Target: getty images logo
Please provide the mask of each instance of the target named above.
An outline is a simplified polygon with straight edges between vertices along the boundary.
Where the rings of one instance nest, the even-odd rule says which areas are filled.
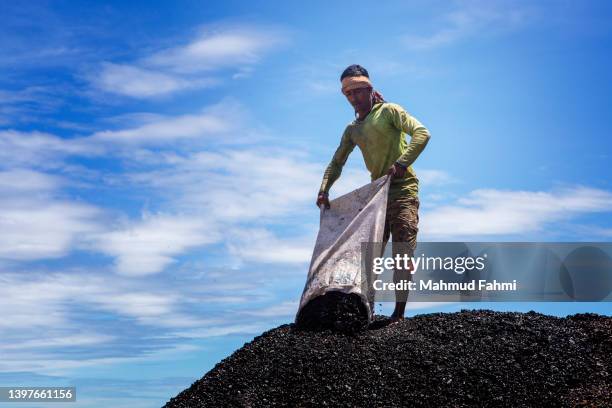
[[[436,270],[453,271],[459,275],[463,274],[467,271],[481,271],[486,267],[485,262],[488,257],[486,253],[481,256],[474,257],[470,256],[447,257],[435,256],[426,256],[423,254],[417,257],[397,254],[393,257],[376,257],[373,261],[373,272],[378,275],[382,273],[387,269],[403,270],[408,271],[413,274],[420,270],[428,271],[429,270]]]

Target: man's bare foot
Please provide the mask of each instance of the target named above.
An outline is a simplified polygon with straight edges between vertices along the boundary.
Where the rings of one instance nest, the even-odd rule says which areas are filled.
[[[400,316],[392,314],[390,317],[390,321],[389,325],[392,325],[404,320],[405,319],[404,316]]]
[[[406,306],[406,302],[396,302],[395,307],[392,314],[391,313],[391,318],[397,318],[397,320],[403,320],[404,318],[405,310]]]

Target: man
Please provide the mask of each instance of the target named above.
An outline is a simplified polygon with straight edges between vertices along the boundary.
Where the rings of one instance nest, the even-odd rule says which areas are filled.
[[[427,144],[430,137],[428,130],[415,118],[408,114],[400,105],[385,102],[381,94],[374,90],[367,70],[359,65],[351,65],[341,74],[342,91],[355,111],[356,119],[346,127],[339,146],[325,172],[317,200],[317,206],[324,205],[330,207],[328,193],[333,183],[340,177],[342,169],[349,155],[357,144],[360,148],[367,168],[370,172],[373,181],[388,173],[392,177],[388,199],[384,238],[386,244],[391,234],[393,238],[393,254],[413,256],[415,248],[418,229],[418,181],[412,165]],[[408,295],[408,291],[397,291],[395,309],[391,317],[392,321],[403,320]],[[411,280],[410,270],[396,270],[394,272],[394,281]],[[411,136],[410,144],[406,142],[405,133]]]

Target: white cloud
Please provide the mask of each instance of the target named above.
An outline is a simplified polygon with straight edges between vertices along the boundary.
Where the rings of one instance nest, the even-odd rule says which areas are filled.
[[[239,67],[256,63],[263,54],[285,43],[287,34],[282,31],[252,26],[254,27],[221,27],[217,29],[204,29],[197,38],[188,44],[164,50],[154,54],[144,59],[145,65],[165,67],[175,72],[190,73],[205,71],[227,67]]]
[[[234,301],[240,298],[240,304],[244,305],[242,298],[248,294],[252,300],[253,287],[233,288],[231,293],[226,292],[208,295],[211,290],[207,280],[174,281],[172,285],[167,285],[167,280],[135,280],[128,277],[116,276],[109,278],[108,272],[88,268],[87,272],[75,270],[68,273],[29,271],[0,271],[0,308],[5,314],[0,323],[0,351],[6,351],[6,357],[0,363],[0,371],[31,371],[39,373],[69,372],[80,367],[118,364],[130,361],[149,361],[176,353],[193,351],[193,346],[184,343],[184,338],[204,338],[237,334],[259,334],[270,326],[264,320],[253,324],[251,316],[231,309],[236,305],[226,301],[227,312],[215,312],[213,317],[206,307],[211,302],[221,302],[225,298]],[[235,282],[235,275],[224,274],[224,281]],[[263,313],[264,318],[271,313]]]
[[[3,191],[5,198],[7,194],[10,194],[32,192],[44,192],[56,190],[64,181],[59,177],[27,169],[20,169],[16,168],[8,171],[0,171],[0,190]]]
[[[231,325],[215,326],[202,329],[196,329],[185,331],[177,332],[174,334],[181,337],[194,338],[204,338],[226,336],[236,334],[259,334],[268,328],[265,324],[240,324],[236,325]]]
[[[0,90],[0,123],[5,124],[20,122],[25,122],[29,123],[38,118],[40,114],[47,114],[55,111],[64,103],[61,98],[61,94],[67,91],[61,87],[35,86],[28,86],[22,89],[8,91],[6,90]]]
[[[453,205],[438,206],[422,215],[422,232],[426,237],[466,239],[475,236],[516,235],[531,233],[543,230],[549,224],[570,219],[582,214],[612,211],[612,193],[603,190],[580,186],[573,188],[567,188],[551,192],[531,191],[510,191],[487,189],[473,191]]]
[[[141,98],[154,97],[188,89],[207,87],[216,84],[215,80],[208,78],[193,79],[189,80],[180,77],[135,66],[104,63],[99,73],[97,73],[94,82],[96,86],[103,90],[132,97]]]
[[[446,172],[441,170],[427,169],[420,169],[416,172],[419,180],[422,184],[433,185],[443,185],[452,183],[456,180]]]
[[[158,171],[133,174],[127,177],[133,182],[149,185],[172,196],[177,209],[193,214],[204,211],[217,221],[225,223],[244,221],[258,221],[262,216],[268,219],[281,217],[301,211],[306,207],[316,210],[314,203],[322,172],[320,166],[308,161],[304,154],[286,149],[268,149],[255,147],[250,149],[243,148],[234,150],[224,149],[217,152],[207,152],[203,151],[183,157],[179,156],[175,157],[171,167]]]
[[[0,165],[10,168],[17,166],[27,166],[58,167],[58,161],[67,156],[72,155],[89,156],[101,153],[100,147],[90,144],[84,142],[84,138],[66,139],[62,138],[46,133],[36,131],[30,132],[23,132],[11,130],[0,131]]]
[[[92,301],[100,304],[104,308],[124,315],[146,318],[153,317],[170,313],[176,301],[171,297],[165,296],[165,297],[150,293],[123,293],[121,294],[116,294],[109,300],[105,295],[92,297]]]
[[[244,312],[245,314],[254,316],[267,318],[288,317],[292,317],[292,318],[296,315],[299,304],[297,300],[293,301],[284,301],[278,304],[258,309],[249,310]]]
[[[154,122],[164,119],[165,116],[158,113],[144,112],[130,112],[126,113],[120,114],[110,117],[102,118],[101,119],[104,123],[127,127],[135,127]]]
[[[236,116],[249,117],[231,100],[203,109],[200,114],[171,117],[147,117],[144,124],[132,128],[100,132],[88,137],[70,140],[39,133],[2,132],[0,140],[14,151],[23,150],[22,160],[31,165],[40,160],[66,170],[67,164],[61,161],[72,156],[117,154],[131,161],[131,167],[155,165],[162,169],[141,174],[104,174],[106,186],[121,186],[121,180],[126,178],[147,183],[155,193],[170,196],[170,212],[114,227],[101,219],[104,214],[95,207],[58,198],[60,186],[75,184],[58,177],[24,168],[0,172],[0,185],[16,194],[0,202],[0,224],[5,231],[0,240],[4,245],[0,252],[0,258],[19,260],[61,257],[68,254],[79,241],[79,247],[104,253],[116,258],[117,272],[134,276],[159,272],[174,262],[181,255],[197,247],[220,241],[220,231],[232,223],[256,219],[262,216],[274,217],[286,215],[304,204],[308,197],[312,202],[319,176],[315,165],[304,161],[302,155],[287,151],[270,151],[258,149],[226,150],[216,153],[203,151],[186,157],[175,151],[181,149],[181,142],[188,142],[184,147],[198,149],[197,145],[210,145],[207,138],[212,137],[219,143],[237,143],[238,138],[234,136],[226,142],[225,136],[235,131]],[[302,163],[299,170],[289,178],[277,178],[279,169],[294,167],[296,162]],[[286,251],[299,251],[298,259],[303,257],[301,246],[288,245]],[[169,147],[167,151],[147,151],[141,147]],[[243,172],[249,168],[249,183],[244,183]],[[288,259],[280,253],[274,259]],[[276,156],[281,155],[276,159],[260,160]]]
[[[36,338],[12,344],[0,344],[0,350],[17,350],[42,348],[63,347],[91,346],[109,342],[115,339],[114,336],[92,333],[80,333],[78,334],[66,334],[58,336],[46,336],[43,338]]]
[[[24,168],[17,168],[7,171],[0,171],[0,188],[3,192],[0,200],[0,259],[22,261],[64,257],[88,234],[100,231],[102,227],[101,220],[103,213],[100,209],[88,204],[71,201],[57,197],[57,192],[67,181],[61,177]]]
[[[109,279],[108,274],[88,271],[89,274],[30,272],[25,277],[22,273],[12,272],[1,272],[0,277],[0,308],[6,315],[0,322],[0,326],[4,334],[0,344],[8,342],[17,335],[27,335],[28,347],[51,346],[59,341],[52,339],[69,336],[80,338],[82,343],[99,339],[109,341],[111,339],[98,337],[109,334],[83,333],[81,327],[72,321],[72,313],[83,307],[115,313],[120,316],[131,318],[141,324],[157,327],[198,327],[219,323],[219,319],[204,319],[183,312],[184,298],[191,291],[191,287],[156,288],[155,285],[120,277]],[[38,335],[41,329],[45,330],[45,339],[40,339]],[[198,296],[198,301],[207,302],[207,295]],[[42,343],[37,343],[38,338]]]
[[[137,146],[135,145],[154,146],[178,142],[184,140],[193,140],[213,135],[224,135],[231,131],[236,129],[235,118],[244,113],[240,105],[234,102],[227,100],[204,109],[197,113],[170,117],[160,117],[153,119],[142,125],[126,129],[101,131],[94,134],[89,138],[88,143],[103,145],[111,151],[115,145]]]
[[[87,234],[99,231],[101,227],[98,221],[101,216],[101,211],[90,205],[77,203],[32,195],[28,196],[14,197],[0,200],[0,258],[12,260],[29,260],[61,257],[69,253],[77,243],[79,238],[83,238]]]
[[[136,98],[145,98],[158,97],[192,89],[199,89],[218,85],[221,80],[210,76],[214,70],[218,77],[226,76],[238,79],[250,76],[253,64],[257,63],[265,53],[277,48],[287,42],[287,34],[283,31],[266,27],[246,26],[240,27],[221,26],[202,30],[198,36],[189,42],[162,50],[131,62],[120,64],[105,62],[94,72],[90,73],[89,79],[95,88],[114,93]],[[223,75],[218,71],[231,69],[233,73]]]
[[[0,321],[0,328],[2,328],[4,341],[6,340],[10,331],[22,333],[24,329],[40,330],[40,328],[65,327],[66,317],[63,308],[59,307],[63,299],[69,297],[72,292],[70,287],[54,284],[47,279],[39,283],[15,274],[1,273],[0,278],[0,309],[5,315]]]
[[[238,124],[250,117],[241,104],[228,98],[218,103],[207,107],[195,113],[175,116],[147,115],[141,113],[136,117],[123,119],[136,124],[122,129],[101,131],[85,137],[65,138],[37,131],[25,132],[10,130],[0,131],[0,169],[5,168],[11,169],[31,167],[35,168],[68,170],[76,168],[74,164],[68,164],[66,159],[73,157],[95,157],[115,155],[143,164],[149,161],[157,161],[166,162],[173,157],[171,152],[156,153],[143,149],[149,147],[170,147],[176,151],[187,148],[194,150],[221,144],[230,145],[244,142],[247,137],[253,141],[257,138],[244,129],[238,130]],[[82,171],[92,173],[89,169],[81,168],[77,173]]]
[[[298,264],[309,262],[312,255],[312,247],[314,243],[314,234],[298,238],[280,239],[272,233],[264,229],[240,229],[232,233],[228,240],[227,239],[230,252],[233,256],[244,261],[250,261],[267,263]]]
[[[409,49],[418,50],[427,50],[449,45],[484,32],[488,35],[505,30],[509,30],[525,23],[532,14],[532,10],[523,4],[519,7],[513,3],[504,4],[500,3],[475,1],[476,2],[461,2],[461,7],[441,16],[437,25],[439,29],[428,35],[419,34],[415,35],[405,35],[402,40]]]
[[[219,240],[219,235],[209,220],[190,217],[165,215],[146,215],[141,222],[131,224],[113,231],[91,235],[92,248],[113,256],[117,258],[116,269],[118,273],[131,276],[141,276],[156,273],[161,271],[170,264],[174,262],[174,257],[196,247],[215,242]]]
[[[87,367],[99,367],[130,363],[147,362],[159,360],[176,358],[177,354],[193,352],[199,349],[197,347],[189,345],[180,345],[150,352],[145,355],[124,357],[106,357],[98,358],[86,356],[81,356],[77,359],[64,356],[58,356],[54,354],[45,352],[32,352],[30,349],[20,353],[13,351],[0,361],[0,372],[31,372],[54,376],[64,376],[71,371]],[[114,399],[111,405],[116,406]]]
[[[217,153],[201,152],[185,157],[175,156],[167,169],[123,176],[134,183],[147,185],[170,199],[172,213],[148,218],[117,230],[96,235],[93,239],[92,248],[117,258],[116,267],[120,273],[133,276],[159,272],[168,266],[180,255],[200,246],[225,241],[241,260],[276,263],[300,263],[309,261],[314,233],[304,226],[301,231],[292,231],[289,238],[276,236],[264,228],[254,228],[248,224],[262,222],[263,217],[277,224],[289,214],[298,214],[307,209],[315,222],[318,213],[314,204],[321,171],[313,164],[291,151],[271,151],[259,149],[223,150]],[[279,172],[296,167],[294,163],[300,163],[299,170],[286,177],[279,177]]]

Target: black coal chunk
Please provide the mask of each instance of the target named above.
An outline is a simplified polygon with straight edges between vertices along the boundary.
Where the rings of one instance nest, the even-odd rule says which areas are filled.
[[[366,329],[368,325],[368,313],[366,305],[357,294],[348,294],[337,291],[332,291],[313,299],[303,307],[296,319],[296,327],[308,330],[330,330],[347,334],[352,334]]]
[[[398,323],[349,335],[332,331],[304,331],[292,325],[283,325],[260,335],[214,367],[210,372],[168,402],[165,408],[228,407],[528,407],[612,407],[612,318],[593,314],[580,314],[562,318],[535,313],[496,312],[484,310],[463,310],[457,313],[439,313],[419,315]]]

